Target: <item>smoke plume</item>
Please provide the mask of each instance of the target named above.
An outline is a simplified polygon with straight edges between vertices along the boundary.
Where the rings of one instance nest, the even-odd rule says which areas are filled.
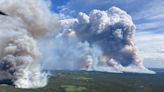
[[[4,72],[5,78],[2,75],[0,79],[10,79],[16,87],[21,88],[33,88],[44,87],[47,83],[47,74],[41,70],[57,69],[82,70],[96,71],[117,72],[121,73],[124,72],[131,72],[150,73],[154,73],[144,67],[135,47],[135,26],[132,21],[131,17],[124,11],[116,7],[113,7],[108,10],[104,11],[97,10],[93,10],[88,14],[80,12],[78,18],[63,19],[59,20],[56,14],[52,13],[49,9],[49,3],[41,0],[0,0],[0,11],[5,12],[0,14],[0,66],[0,74]]]
[[[47,77],[45,73],[42,73],[41,68],[38,62],[41,55],[41,54],[37,45],[38,44],[38,40],[42,38],[55,28],[57,24],[55,15],[54,15],[49,11],[48,4],[44,4],[47,2],[40,0],[1,0],[0,3],[0,10],[7,14],[1,14],[0,17],[0,45],[0,69],[3,73],[3,71],[11,77],[9,78],[17,88],[33,88],[42,87],[46,85],[47,83]]]
[[[135,47],[135,26],[130,15],[129,15],[124,11],[116,7],[112,7],[105,11],[97,10],[92,10],[88,15],[82,12],[80,12],[77,18],[72,18],[68,19],[60,20],[61,29],[55,39],[54,38],[53,59],[54,61],[52,65],[58,65],[54,67],[57,69],[68,69],[72,70],[77,69],[81,70],[82,69],[87,70],[113,72],[125,72],[146,73],[154,73],[143,66],[142,60],[140,58]],[[52,58],[49,58],[49,62],[52,61]]]

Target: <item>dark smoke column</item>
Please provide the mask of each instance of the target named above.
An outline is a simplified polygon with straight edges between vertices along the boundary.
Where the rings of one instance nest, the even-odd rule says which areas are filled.
[[[90,60],[90,65],[87,65],[87,67],[91,67],[95,66],[93,70],[100,70],[107,71],[112,69],[110,68],[114,68],[114,70],[121,72],[143,72],[141,73],[148,72],[152,72],[150,71],[144,67],[135,47],[135,30],[136,28],[132,20],[131,16],[130,16],[124,11],[116,7],[113,7],[106,11],[95,10],[91,11],[89,15],[88,15],[84,13],[80,12],[76,22],[75,23],[73,27],[79,40],[83,42],[87,41],[90,45],[90,48],[94,48],[94,46],[98,47],[102,54],[98,56],[98,61],[96,65],[94,64],[95,62],[93,54],[96,52],[91,53],[91,58],[92,56],[93,60]]]

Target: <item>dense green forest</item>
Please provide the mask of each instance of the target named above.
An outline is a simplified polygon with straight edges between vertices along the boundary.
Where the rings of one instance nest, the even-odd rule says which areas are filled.
[[[49,80],[48,84],[46,87],[37,89],[18,89],[11,86],[7,86],[3,85],[0,86],[0,92],[164,92],[164,74],[156,74],[152,75],[146,74],[131,74],[127,73],[121,74],[105,73],[101,72],[94,72],[76,71],[57,71],[52,74],[55,76],[50,77]]]

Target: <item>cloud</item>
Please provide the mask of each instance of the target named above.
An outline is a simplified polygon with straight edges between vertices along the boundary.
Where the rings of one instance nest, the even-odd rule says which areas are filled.
[[[164,68],[164,53],[161,53],[161,49],[162,51],[164,47],[164,28],[163,30],[164,24],[164,1],[162,0],[152,0],[150,3],[146,4],[144,8],[139,11],[141,12],[134,13],[135,16],[133,17],[137,24],[137,37],[136,35],[137,46],[144,61],[144,63],[147,67],[151,67]],[[149,62],[150,60],[150,64]]]
[[[142,31],[148,31],[153,30],[154,32],[160,29],[164,30],[163,29],[164,23],[160,21],[155,21],[151,22],[141,23],[137,25],[137,30]]]
[[[144,65],[146,65],[146,67],[160,68],[164,68],[164,53],[160,53],[164,50],[164,33],[156,34],[149,32],[145,32],[146,31],[142,32],[138,32],[136,36],[136,44],[139,51],[139,53],[142,58],[144,62]]]
[[[79,12],[83,12],[88,13],[93,9],[105,10],[109,8],[110,7],[115,6],[125,10],[131,13],[133,9],[134,10],[137,12],[138,10],[138,5],[140,5],[140,8],[144,6],[144,3],[146,3],[150,0],[145,0],[141,2],[138,0],[70,0],[67,4],[57,7],[61,10],[60,12],[67,14],[74,15],[75,17],[78,13]]]
[[[70,0],[65,5],[59,6],[60,12],[65,14],[68,15],[73,16],[77,16],[78,14],[78,12],[83,12],[88,13],[93,9],[105,10],[112,6],[116,6],[127,11],[132,17],[134,21],[135,24],[136,22],[137,30],[138,31],[152,31],[152,29],[154,30],[159,29],[163,30],[164,18],[163,13],[164,15],[164,1],[162,0],[146,0],[142,1],[136,0],[100,0]]]
[[[136,15],[135,19],[142,19],[151,20],[155,19],[155,20],[159,18],[163,18],[163,16],[162,16],[164,12],[164,6],[163,8],[164,4],[164,1],[162,0],[153,0],[151,1],[147,4],[144,6],[145,7],[141,9],[140,12],[136,13]]]
[[[134,17],[133,17],[135,21],[139,22],[137,23],[138,31],[147,31],[156,32],[154,31],[161,29],[159,30],[164,31],[163,28],[164,24],[163,26],[164,22],[164,1],[162,0],[152,0],[152,1],[145,5],[144,8],[140,9],[140,12],[138,12],[134,13]]]

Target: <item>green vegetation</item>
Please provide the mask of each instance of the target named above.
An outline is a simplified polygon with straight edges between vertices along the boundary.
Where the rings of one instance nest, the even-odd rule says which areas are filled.
[[[54,71],[54,76],[49,79],[49,82],[47,86],[43,88],[37,89],[18,89],[11,86],[1,85],[0,88],[0,92],[164,92],[164,74],[148,75],[150,74],[117,74],[98,72],[94,72],[76,71],[56,71],[55,73]]]
[[[63,85],[65,86],[61,86],[59,90],[61,91],[59,92],[83,92],[87,89],[84,87],[80,87],[69,85]]]

